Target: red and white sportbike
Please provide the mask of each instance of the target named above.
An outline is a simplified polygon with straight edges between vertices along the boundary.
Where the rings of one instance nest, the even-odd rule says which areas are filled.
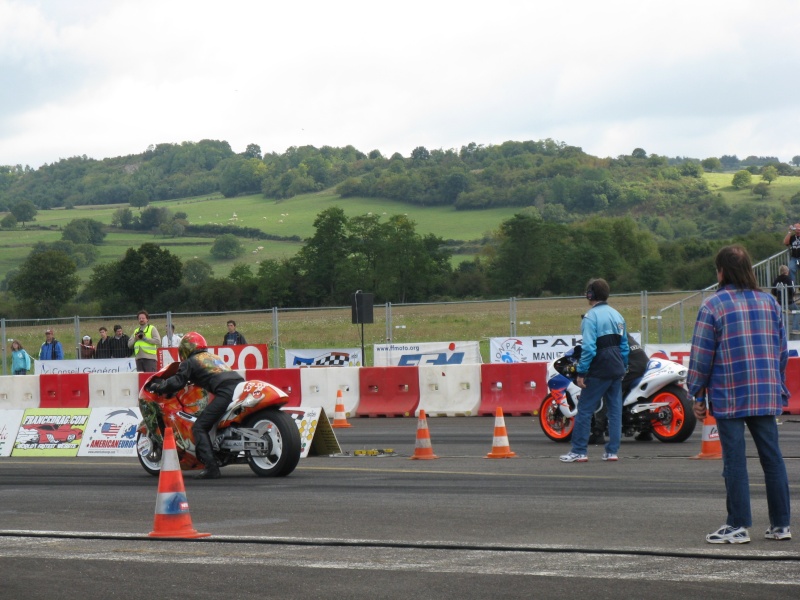
[[[623,389],[622,435],[627,437],[650,431],[661,442],[682,442],[689,438],[695,429],[696,421],[684,384],[688,370],[683,365],[662,358],[651,358],[641,379],[633,381],[629,389]],[[540,425],[544,433],[553,441],[566,442],[571,440],[581,389],[575,382],[577,365],[580,357],[580,345],[548,365],[548,387],[550,391],[541,404],[538,415]]]

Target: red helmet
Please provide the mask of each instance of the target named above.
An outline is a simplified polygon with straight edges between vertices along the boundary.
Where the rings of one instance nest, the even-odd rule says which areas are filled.
[[[193,353],[199,350],[207,350],[207,343],[203,336],[196,332],[190,332],[183,336],[179,344],[178,351],[180,359],[185,360]]]

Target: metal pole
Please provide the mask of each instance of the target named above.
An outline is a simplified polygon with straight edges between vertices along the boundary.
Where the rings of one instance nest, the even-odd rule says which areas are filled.
[[[516,332],[516,298],[511,296],[510,301],[510,337],[516,337],[517,333]]]
[[[280,368],[279,338],[278,320],[278,316],[277,307],[273,307],[272,310],[273,332],[273,364],[274,368]]]
[[[392,325],[392,316],[391,303],[387,302],[385,305],[385,325],[386,323],[385,338],[387,343],[392,343],[393,334]],[[365,358],[362,355],[362,362]]]
[[[6,365],[7,357],[7,353],[6,342],[7,338],[6,327],[6,322],[5,318],[0,318],[0,333],[2,336],[3,362],[3,375],[7,375],[7,363]]]

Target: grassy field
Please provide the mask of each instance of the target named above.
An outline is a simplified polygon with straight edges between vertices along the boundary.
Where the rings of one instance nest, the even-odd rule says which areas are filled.
[[[720,193],[724,199],[734,207],[742,203],[753,202],[763,203],[767,205],[779,205],[783,202],[788,201],[792,196],[800,191],[800,177],[780,177],[770,184],[770,195],[763,201],[760,196],[754,195],[750,189],[738,190],[731,185],[734,173],[705,173],[704,176],[711,191]],[[760,176],[752,175],[752,186],[762,181]]]
[[[314,234],[313,222],[322,210],[335,206],[342,208],[349,217],[368,214],[379,214],[384,220],[395,214],[406,214],[416,222],[418,234],[433,233],[445,239],[465,241],[479,239],[516,213],[520,209],[508,208],[459,212],[450,207],[418,207],[387,200],[355,198],[342,199],[330,192],[304,195],[278,202],[255,195],[226,199],[219,195],[156,203],[152,205],[187,213],[189,222],[198,225],[211,223],[232,224],[260,229],[266,233],[287,237],[298,236],[303,240]],[[199,257],[213,266],[215,276],[226,276],[235,263],[246,263],[255,269],[261,260],[293,256],[303,245],[299,242],[285,242],[244,240],[246,254],[235,261],[219,261],[209,255],[214,238],[197,237],[167,238],[157,235],[129,232],[111,232],[100,249],[99,263],[118,260],[128,247],[136,247],[146,242],[157,243],[184,260]],[[0,280],[26,258],[33,243],[58,241],[61,236],[60,228],[77,218],[91,218],[110,225],[114,212],[125,205],[108,205],[39,211],[34,224],[50,229],[0,231]],[[91,273],[91,268],[83,268],[78,273],[85,281]]]

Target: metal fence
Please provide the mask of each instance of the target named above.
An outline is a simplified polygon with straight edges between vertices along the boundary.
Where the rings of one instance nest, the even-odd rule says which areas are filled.
[[[490,362],[490,337],[579,335],[581,315],[589,308],[584,296],[539,298],[512,298],[500,300],[375,305],[373,323],[362,326],[353,324],[351,307],[265,309],[252,311],[205,313],[152,313],[150,321],[163,337],[171,323],[179,334],[198,330],[211,345],[221,345],[226,331],[226,322],[232,318],[249,343],[268,344],[271,367],[284,367],[285,349],[296,349],[365,347],[364,364],[372,365],[372,344],[441,341],[479,341],[483,361]],[[690,341],[699,304],[713,291],[711,287],[703,290],[612,295],[610,302],[625,317],[630,332],[640,332],[645,343],[684,343]],[[78,359],[82,336],[89,335],[95,345],[99,337],[98,328],[104,325],[113,336],[113,325],[120,324],[128,335],[137,327],[136,314],[48,319],[0,319],[0,332],[4,341],[2,351],[2,375],[11,373],[11,340],[17,339],[33,358],[37,357],[46,329],[52,328],[64,347],[65,358]],[[759,283],[768,288],[777,273],[777,266],[787,259],[785,251],[755,265]]]

